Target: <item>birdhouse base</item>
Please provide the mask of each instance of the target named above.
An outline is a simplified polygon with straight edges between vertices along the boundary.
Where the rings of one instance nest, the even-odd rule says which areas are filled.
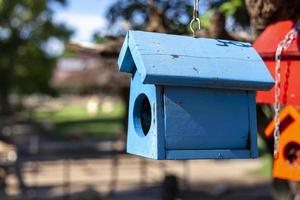
[[[252,153],[248,150],[167,150],[166,153],[166,158],[169,160],[181,160],[200,159],[243,159],[250,158]]]

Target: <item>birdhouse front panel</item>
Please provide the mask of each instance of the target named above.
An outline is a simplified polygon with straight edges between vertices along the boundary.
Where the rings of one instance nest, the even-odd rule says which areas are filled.
[[[289,105],[300,105],[300,78],[299,80],[300,74],[300,57],[299,55],[299,60],[282,60],[281,63],[281,70],[280,68],[281,76],[281,83],[280,87],[282,92],[281,91],[280,100],[281,104],[285,103]],[[258,92],[257,97],[257,102],[260,103],[269,104],[273,104],[275,101],[275,88],[274,88],[270,91],[262,91]],[[267,66],[271,74],[275,77],[275,60],[265,59],[265,63]],[[284,96],[286,96],[286,102],[284,102]],[[289,76],[286,76],[286,72],[288,72]]]
[[[300,45],[300,37],[298,36],[296,40],[293,41],[291,45],[288,49],[284,50],[281,56],[281,92],[282,90],[280,100],[282,104],[286,103],[289,105],[300,105]],[[294,26],[294,22],[290,20],[279,22],[269,25],[261,35],[257,39],[254,43],[254,47],[258,52],[263,59],[273,77],[275,73],[275,56],[277,47],[280,42],[284,39],[286,35]],[[257,95],[257,102],[262,103],[273,104],[274,102],[275,91],[273,87],[273,89],[269,91],[259,91]],[[286,102],[282,101],[284,96],[286,97]],[[287,87],[287,90],[283,89]]]
[[[288,107],[284,108],[280,114],[280,128],[281,132],[279,142],[279,154],[277,159],[274,159],[273,171],[273,175],[275,178],[286,179],[296,181],[300,181],[300,114],[295,108],[291,106],[286,106]],[[265,134],[267,138],[273,138],[274,126],[274,122],[271,122],[265,130]]]
[[[166,149],[247,149],[250,134],[249,133],[249,111],[248,104],[248,94],[246,91],[228,90],[179,87],[165,87],[164,92],[165,113],[166,119],[165,124],[166,134]],[[224,134],[224,130],[228,130],[228,135]]]
[[[127,149],[129,153],[155,159],[214,159],[237,158],[253,158],[257,156],[256,119],[256,110],[255,93],[257,89],[268,90],[273,86],[274,82],[263,62],[250,44],[232,41],[188,37],[137,31],[128,31],[118,60],[120,71],[132,74],[129,111]]]

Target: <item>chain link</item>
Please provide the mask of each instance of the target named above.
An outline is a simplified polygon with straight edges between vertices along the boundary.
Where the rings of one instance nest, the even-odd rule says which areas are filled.
[[[193,37],[196,37],[196,32],[201,29],[201,22],[199,16],[199,0],[194,0],[193,18],[192,19],[190,23],[190,30],[192,31]],[[196,26],[196,28],[193,27]]]
[[[278,45],[276,52],[275,59],[275,99],[274,108],[275,112],[274,119],[275,124],[274,135],[274,158],[276,159],[278,158],[279,148],[280,127],[279,112],[280,114],[281,106],[280,102],[281,90],[281,56],[282,52],[290,47],[293,41],[297,36],[297,31],[294,27]],[[286,94],[288,87],[287,89],[288,85],[286,84],[284,88]],[[287,68],[286,75],[287,76],[289,76],[289,72]],[[286,103],[287,97],[286,95],[284,99],[285,104]]]

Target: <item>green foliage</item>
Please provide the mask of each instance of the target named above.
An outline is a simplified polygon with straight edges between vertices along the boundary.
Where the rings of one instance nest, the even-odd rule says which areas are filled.
[[[191,19],[192,15],[193,6],[191,1],[187,1],[175,0],[171,1],[159,0],[154,0],[156,5],[162,13],[163,24],[167,31],[171,33],[182,34],[186,34],[189,30],[187,25]],[[123,20],[128,21],[132,25],[133,29],[144,29],[149,21],[149,14],[147,10],[147,1],[143,0],[132,0],[126,1],[118,0],[110,8],[107,13],[108,20],[111,22],[112,26]],[[201,19],[202,27],[207,29],[210,24],[210,19],[214,11],[215,10],[219,10],[227,17],[232,17],[235,26],[248,27],[250,26],[250,19],[247,13],[246,6],[243,0],[207,0],[205,1],[200,1],[200,6],[208,5],[207,12],[201,15]]]
[[[242,5],[242,0],[231,0],[227,2],[222,3],[219,9],[222,12],[227,16],[233,16]]]
[[[55,62],[56,55],[49,54],[46,47],[53,40],[59,41],[64,44],[72,33],[63,24],[57,24],[53,22],[53,12],[51,9],[49,4],[54,2],[64,4],[65,0],[42,0],[38,1],[28,0],[0,0],[0,89],[1,111],[4,112],[8,103],[8,93],[13,91],[17,93],[31,93],[35,92],[44,93],[50,93],[54,91],[49,86],[49,80],[51,77]]]
[[[211,3],[211,8],[213,9],[217,9],[223,13],[226,17],[232,17],[234,21],[234,26],[249,27],[250,25],[250,18],[248,14],[244,0],[216,0]]]
[[[143,0],[130,0],[126,1],[122,0],[117,0],[110,8],[107,13],[107,17],[109,21],[110,21],[112,25],[116,24],[120,21],[124,20],[130,22],[134,30],[135,29],[144,29],[149,21],[149,14],[147,8],[147,1]],[[168,1],[162,0],[154,0],[155,4],[160,10],[162,14],[164,26],[167,28],[168,32],[173,33],[185,34],[188,31],[187,26],[189,22],[192,11],[192,5],[187,3],[187,1],[177,0]]]
[[[201,27],[207,29],[209,28],[210,24],[210,19],[212,16],[214,12],[214,10],[212,9],[208,11],[200,17],[201,21]]]
[[[93,41],[98,44],[101,44],[106,43],[109,39],[107,37],[103,36],[99,33],[97,33],[97,32],[93,34]]]
[[[72,58],[78,56],[78,52],[68,49],[66,49],[61,56],[61,57],[66,58]]]

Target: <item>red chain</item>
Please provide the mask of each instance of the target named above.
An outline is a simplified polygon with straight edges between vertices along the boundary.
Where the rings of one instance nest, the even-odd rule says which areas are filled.
[[[284,89],[283,93],[283,97],[282,101],[283,105],[286,105],[287,103],[287,95],[289,84],[290,70],[290,66],[291,62],[289,60],[287,63],[287,67],[285,73],[285,81],[284,86],[283,90]]]

